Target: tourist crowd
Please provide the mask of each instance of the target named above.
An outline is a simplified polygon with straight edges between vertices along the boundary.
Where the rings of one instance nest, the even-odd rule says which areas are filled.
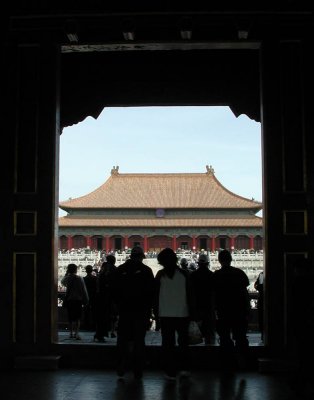
[[[105,342],[107,337],[117,337],[117,373],[121,378],[128,368],[132,369],[136,378],[141,378],[144,366],[145,342],[145,333],[153,326],[161,332],[163,361],[166,374],[169,379],[175,378],[178,371],[184,374],[189,374],[189,329],[192,321],[195,322],[205,345],[215,344],[217,335],[222,352],[222,362],[235,363],[235,356],[245,358],[248,345],[247,334],[250,309],[250,302],[248,290],[249,279],[243,270],[232,266],[232,254],[227,250],[221,250],[217,256],[221,267],[214,271],[209,270],[210,260],[205,251],[192,260],[194,265],[184,257],[180,257],[170,248],[163,249],[156,255],[160,268],[154,276],[151,268],[142,262],[146,257],[141,247],[136,246],[131,251],[125,262],[116,267],[116,257],[112,254],[105,255],[100,268],[91,265],[85,266],[86,273],[84,277],[78,276],[76,264],[69,264],[67,272],[61,282],[66,289],[64,300],[68,315],[70,338],[77,340],[81,339],[79,331],[82,321],[84,328],[95,332],[94,341]]]

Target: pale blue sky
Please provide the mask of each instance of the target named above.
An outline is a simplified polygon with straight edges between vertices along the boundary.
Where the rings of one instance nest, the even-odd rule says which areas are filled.
[[[236,118],[228,107],[186,106],[184,107],[127,107],[105,108],[97,120],[89,117],[80,123],[64,129],[60,141],[60,156],[59,197],[60,201],[85,195],[96,189],[109,178],[112,167],[118,165],[120,173],[187,173],[192,172],[201,173],[206,172],[206,165],[212,165],[218,180],[229,190],[241,196],[262,201],[261,133],[261,124],[251,120],[244,114]]]

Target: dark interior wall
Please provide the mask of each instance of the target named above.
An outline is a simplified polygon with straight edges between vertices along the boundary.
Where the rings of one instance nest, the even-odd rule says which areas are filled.
[[[186,4],[176,0],[170,2],[166,1],[152,2],[148,2],[144,0],[135,0],[131,2],[127,0],[121,0],[117,2],[105,2],[102,0],[90,0],[87,2],[83,0],[54,1],[48,0],[33,0],[25,2],[18,0],[12,0],[8,7],[13,10],[16,8],[21,11],[26,10],[30,13],[55,12],[73,12],[74,9],[78,12],[90,12],[127,11],[131,12],[140,11],[175,11],[179,9],[182,11],[189,11],[192,9],[196,11],[207,11],[205,10],[220,11],[226,9],[231,11],[240,10],[253,10],[260,9],[273,11],[286,10],[301,10],[310,8],[307,0],[277,0],[276,2],[268,0],[255,0],[254,2],[247,0],[240,0],[236,1],[230,0],[221,0],[217,3],[213,2],[205,3],[197,0],[192,3]]]
[[[242,112],[259,121],[259,104],[261,91],[265,228],[266,350],[273,356],[294,351],[293,305],[289,283],[294,281],[295,262],[307,256],[313,265],[314,216],[313,197],[314,168],[311,147],[313,133],[312,104],[312,85],[313,65],[311,57],[313,25],[312,11],[290,13],[291,9],[306,10],[302,1],[262,2],[250,2],[249,8],[243,7],[248,2],[221,2],[208,5],[212,12],[204,11],[198,14],[198,26],[195,31],[195,39],[202,38],[211,50],[187,50],[175,24],[186,11],[196,14],[197,6],[178,7],[175,14],[168,13],[166,1],[155,8],[155,16],[147,13],[148,7],[156,6],[148,3],[137,16],[142,40],[154,44],[167,33],[168,43],[180,40],[181,50],[162,51],[162,46],[156,51],[109,51],[82,54],[71,52],[61,54],[60,47],[66,44],[71,49],[65,30],[67,19],[80,14],[86,32],[79,31],[79,40],[89,39],[89,43],[109,43],[112,38],[118,38],[117,46],[126,45],[119,22],[131,9],[122,7],[122,2],[109,4],[102,1],[82,1],[58,2],[33,0],[29,2],[10,1],[11,14],[2,14],[4,79],[2,92],[5,139],[3,143],[1,229],[3,247],[1,268],[0,297],[3,313],[0,335],[0,365],[11,365],[17,355],[28,354],[74,353],[72,348],[56,345],[57,243],[57,226],[59,110],[63,113],[61,127],[77,123],[89,115],[96,116],[107,105],[228,104],[237,116]],[[234,23],[239,20],[239,10],[255,19],[246,48],[238,37]],[[124,15],[93,15],[97,10],[123,10]],[[86,356],[81,346],[76,346],[75,354],[81,363]],[[261,46],[248,49],[253,41]],[[157,13],[161,6],[167,12]],[[133,12],[139,3],[133,2]],[[61,101],[59,101],[59,84],[61,88]],[[221,49],[213,50],[218,42]]]

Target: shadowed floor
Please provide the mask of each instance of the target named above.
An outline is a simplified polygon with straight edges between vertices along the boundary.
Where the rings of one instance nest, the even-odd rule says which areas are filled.
[[[174,381],[167,381],[160,370],[146,371],[141,381],[136,381],[132,375],[128,375],[122,380],[117,379],[115,371],[109,370],[63,369],[54,371],[5,371],[0,374],[1,395],[4,400],[90,400],[172,400],[283,400],[307,398],[313,398],[308,388],[300,386],[292,388],[293,381],[288,374],[263,374],[256,372],[220,373],[215,371],[193,371],[192,376],[188,378],[178,378]]]
[[[86,363],[79,364],[78,360],[90,356],[95,366],[95,360],[107,357],[111,350],[115,348],[116,338],[110,338],[103,344],[93,343],[93,332],[82,332],[82,341],[69,340],[68,331],[60,331],[59,336],[59,343],[62,347],[69,348],[69,355],[79,353],[76,360],[77,364],[61,363],[53,370],[36,368],[30,369],[31,364],[23,364],[10,371],[0,371],[0,385],[2,398],[6,400],[113,400],[238,400],[289,400],[314,399],[313,383],[298,379],[296,369],[263,370],[258,368],[240,369],[200,368],[198,354],[206,352],[206,346],[200,344],[196,353],[197,361],[191,369],[191,377],[178,376],[174,381],[167,380],[161,368],[147,363],[142,380],[136,380],[131,372],[127,372],[123,379],[117,377],[115,370],[112,366],[112,362],[99,367],[85,367]],[[150,331],[146,339],[148,345],[157,351],[157,357],[161,357],[157,347],[160,343],[160,332]],[[260,347],[260,335],[252,332],[249,337],[252,350]],[[207,357],[211,358],[213,354],[209,352]],[[67,357],[66,352],[63,357]]]

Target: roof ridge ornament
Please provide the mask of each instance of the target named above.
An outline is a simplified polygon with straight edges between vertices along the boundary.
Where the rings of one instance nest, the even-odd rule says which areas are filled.
[[[111,170],[111,175],[113,176],[114,175],[118,175],[119,173],[119,166],[113,166],[113,168]]]
[[[213,167],[211,166],[213,165],[208,166],[207,164],[206,166],[207,174],[210,175],[214,175],[215,172]]]

